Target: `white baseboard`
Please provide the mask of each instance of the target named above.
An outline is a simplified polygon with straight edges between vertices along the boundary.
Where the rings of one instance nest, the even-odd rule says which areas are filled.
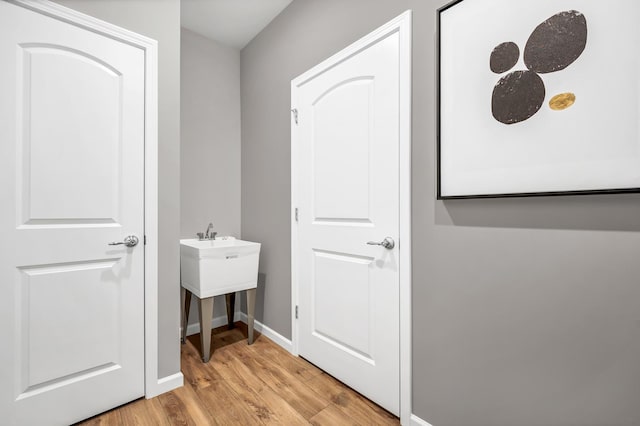
[[[254,319],[254,329],[280,346],[286,350],[290,353],[293,353],[293,345],[291,340],[286,338],[272,329],[258,321]],[[248,322],[246,314],[240,312],[240,321],[246,323]]]
[[[158,379],[157,384],[153,389],[146,389],[145,394],[145,398],[149,399],[178,388],[183,386],[184,380],[183,374],[180,372],[163,378]]]
[[[412,413],[410,422],[411,421],[410,425],[413,426],[432,426],[431,424],[415,415],[414,413],[413,415]]]
[[[256,320],[254,320],[254,329],[280,346],[289,352],[292,353],[293,348],[292,341],[286,338],[267,326]],[[224,316],[220,316],[212,318],[212,328],[215,328],[227,325],[227,318],[225,314]],[[200,333],[200,328],[199,323],[195,323],[187,325],[187,336]],[[234,313],[234,321],[241,321],[246,324],[248,321],[246,314],[238,311]],[[180,334],[182,331],[180,327]]]

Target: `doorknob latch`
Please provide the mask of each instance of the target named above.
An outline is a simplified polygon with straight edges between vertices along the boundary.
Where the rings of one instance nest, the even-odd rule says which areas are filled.
[[[372,241],[367,242],[368,245],[378,245],[390,250],[394,248],[395,244],[394,240],[390,237],[386,237],[382,242],[378,242]]]
[[[125,237],[123,241],[119,242],[111,242],[107,244],[111,246],[120,245],[124,245],[127,247],[132,247],[136,246],[139,242],[139,241],[138,237],[134,235],[130,235],[130,236]]]

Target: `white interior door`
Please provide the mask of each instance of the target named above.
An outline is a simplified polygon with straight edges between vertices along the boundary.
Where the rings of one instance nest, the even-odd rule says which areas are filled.
[[[399,217],[400,35],[396,32],[359,49],[343,60],[315,68],[294,81],[292,97],[296,124],[293,131],[295,158],[294,185],[298,211],[296,255],[298,291],[298,344],[299,354],[393,413],[399,415],[400,382],[399,273]],[[394,246],[371,245],[367,242],[382,242],[386,237]]]
[[[12,425],[43,425],[70,424],[144,395],[144,179],[144,52],[133,46],[0,0],[0,230],[0,403],[1,423]],[[140,238],[139,246],[107,245],[130,235]]]

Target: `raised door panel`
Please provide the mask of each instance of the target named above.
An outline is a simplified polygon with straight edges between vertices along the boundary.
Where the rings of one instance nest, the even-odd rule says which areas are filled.
[[[122,286],[116,275],[116,261],[112,259],[96,262],[85,262],[37,267],[20,268],[18,296],[18,325],[21,344],[16,347],[18,351],[17,358],[21,364],[20,394],[19,399],[71,381],[75,381],[119,367],[121,349],[119,337],[122,324],[119,306],[122,296]],[[82,331],[82,335],[78,335],[77,331]]]
[[[22,69],[18,76],[18,102],[21,106],[21,134],[18,145],[21,161],[21,183],[18,194],[21,199],[21,224],[93,223],[117,223],[119,214],[121,175],[123,98],[121,73],[100,60],[85,53],[62,46],[35,44],[26,44],[20,48]]]
[[[372,107],[374,83],[373,77],[362,77],[341,82],[322,94],[313,104],[313,176],[314,182],[313,201],[314,221],[320,222],[371,223],[371,161]]]
[[[374,335],[372,316],[372,300],[375,296],[372,286],[371,275],[373,258],[315,250],[313,250],[313,277],[311,285],[312,307],[312,334],[340,350],[345,351],[367,362],[374,363],[373,354],[372,339]]]

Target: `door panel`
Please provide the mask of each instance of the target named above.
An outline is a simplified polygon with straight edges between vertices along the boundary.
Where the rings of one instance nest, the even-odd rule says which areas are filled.
[[[348,254],[325,252],[314,249],[314,273],[312,285],[312,314],[313,319],[312,332],[314,336],[319,338],[341,350],[356,354],[373,363],[372,332],[371,327],[373,314],[370,302],[372,295],[370,266],[374,259],[369,257],[354,256]],[[347,318],[336,315],[337,312],[350,313]]]
[[[116,222],[119,201],[120,171],[117,167],[121,153],[122,111],[122,74],[97,59],[62,46],[28,44],[19,46],[18,66],[23,66],[18,76],[18,101],[20,105],[22,134],[18,148],[22,156],[22,185],[21,192],[24,223],[47,223],[78,218]],[[64,164],[53,160],[63,156]]]
[[[107,245],[132,234],[142,239],[144,234],[144,52],[138,48],[24,8],[0,0],[0,117],[0,233],[0,341],[8,343],[0,353],[0,410],[5,425],[71,424],[144,395],[144,245],[133,247]]]
[[[312,104],[314,126],[313,130],[314,188],[314,209],[316,221],[365,221],[370,222],[370,141],[372,119],[371,112],[374,81],[371,77],[346,80],[330,89]]]
[[[97,262],[67,264],[20,268],[21,275],[18,305],[18,326],[23,342],[18,358],[21,362],[22,376],[27,380],[19,387],[24,390],[20,396],[42,387],[56,385],[72,376],[77,377],[89,371],[94,372],[98,369],[113,366],[120,350],[117,331],[118,321],[117,310],[122,291],[113,278],[102,280],[116,264],[113,259]],[[90,343],[86,338],[78,338],[75,332],[79,317],[84,322],[83,326],[92,331]],[[72,297],[59,298],[59,294]]]
[[[391,250],[366,243],[390,237],[398,241],[399,230],[399,33],[393,33],[340,62],[323,70],[294,88],[295,107],[299,114],[299,123],[296,129],[298,221],[299,351],[301,355],[393,413],[399,414],[399,296],[398,245]]]

